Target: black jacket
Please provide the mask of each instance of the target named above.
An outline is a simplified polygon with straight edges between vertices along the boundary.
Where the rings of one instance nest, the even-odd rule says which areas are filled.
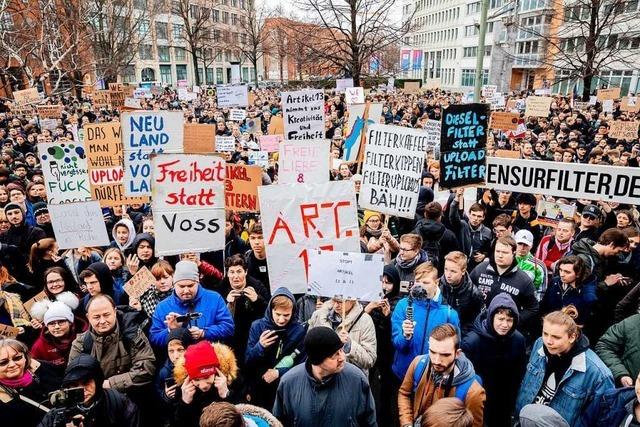
[[[487,257],[490,253],[490,249],[493,236],[491,229],[482,224],[476,229],[473,229],[466,219],[461,218],[461,214],[457,201],[453,199],[450,207],[449,218],[452,230],[455,232],[462,252],[469,256],[477,252],[484,253]],[[471,256],[469,266],[473,269],[473,259]]]
[[[444,256],[450,252],[460,250],[460,246],[454,233],[446,228],[442,223],[434,220],[424,218],[418,221],[414,230],[414,234],[419,234],[423,239],[423,250],[426,247],[428,242],[432,241],[438,242],[440,252],[438,266],[437,264],[438,271],[442,272],[444,264]]]
[[[439,284],[443,299],[443,303],[447,304],[457,311],[460,321],[461,329],[464,334],[470,330],[476,318],[481,311],[484,305],[484,297],[478,288],[471,280],[468,274],[465,273],[462,283],[457,286],[450,285],[446,280],[444,274],[439,280]]]
[[[31,246],[40,240],[45,238],[46,234],[42,229],[25,224],[24,219],[22,224],[17,226],[12,226],[4,233],[0,235],[1,251],[0,251],[3,264],[7,267],[13,276],[20,281],[30,283],[31,276],[27,268],[27,263],[30,253]]]

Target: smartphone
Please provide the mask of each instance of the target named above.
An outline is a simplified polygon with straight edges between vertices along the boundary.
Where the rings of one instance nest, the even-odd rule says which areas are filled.
[[[275,335],[282,339],[286,336],[287,332],[287,330],[285,329],[277,329],[279,330],[274,330],[272,331],[273,335]]]
[[[165,384],[166,388],[172,387],[172,386],[176,384],[175,379],[173,378],[168,378],[166,379],[165,380]]]

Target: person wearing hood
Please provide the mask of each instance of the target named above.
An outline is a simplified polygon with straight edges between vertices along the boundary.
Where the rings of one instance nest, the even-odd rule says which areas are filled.
[[[511,414],[527,362],[526,355],[526,342],[524,337],[517,329],[519,314],[517,307],[508,293],[501,293],[494,298],[488,308],[476,318],[471,331],[463,338],[462,349],[467,358],[472,362],[476,372],[482,379],[482,384],[485,389],[487,397],[485,412],[485,424],[492,427],[507,427],[511,425]]]
[[[155,239],[150,233],[140,233],[135,238],[130,247],[129,255],[127,257],[126,264],[129,271],[133,276],[141,267],[146,267],[150,270],[157,261],[158,259],[155,255]]]
[[[409,427],[421,424],[421,416],[438,400],[449,397],[455,397],[462,401],[472,414],[474,427],[482,427],[485,399],[485,391],[481,384],[481,380],[474,370],[474,366],[465,356],[459,346],[459,335],[457,326],[446,323],[434,328],[429,335],[429,353],[416,356],[412,361],[403,379],[398,396],[398,405],[401,427]]]
[[[101,261],[92,264],[79,274],[80,282],[87,288],[87,293],[82,300],[82,304],[85,312],[89,300],[93,297],[99,294],[107,295],[114,300],[116,305],[128,305],[128,296],[122,288],[121,292],[114,289],[114,280],[108,265]]]
[[[517,211],[514,216],[514,220],[512,224],[514,233],[520,230],[527,230],[531,232],[534,237],[534,243],[533,247],[537,248],[542,236],[542,228],[538,220],[538,215],[535,209],[537,202],[536,198],[533,194],[523,193],[517,197]]]
[[[414,281],[414,271],[417,266],[428,261],[426,252],[422,248],[422,236],[415,234],[405,234],[400,237],[399,246],[399,252],[396,258],[392,263],[398,271],[401,285],[401,289],[408,289],[410,285],[410,282]]]
[[[545,405],[556,411],[571,427],[590,425],[585,420],[590,405],[597,404],[606,392],[614,388],[614,381],[610,370],[589,347],[589,341],[581,332],[574,320],[577,314],[574,307],[567,307],[560,311],[554,311],[543,318],[543,335],[534,344],[524,377],[516,400],[515,413],[520,414],[523,409],[529,405]]]
[[[484,302],[483,295],[477,287],[471,280],[467,271],[467,262],[468,258],[461,251],[454,251],[447,254],[444,258],[444,273],[439,280],[439,285],[443,300],[457,312],[460,318],[461,329],[464,336],[470,329],[477,316],[483,308]]]
[[[443,213],[441,204],[437,202],[431,202],[424,208],[424,218],[418,221],[413,232],[421,236],[423,240],[422,249],[427,252],[428,261],[437,266],[439,272],[443,271],[444,263],[444,255],[460,249],[454,233],[443,225],[441,221]]]
[[[478,203],[473,204],[469,209],[469,214],[468,219],[464,216],[464,189],[457,189],[455,195],[451,202],[449,217],[451,228],[456,234],[460,246],[460,250],[469,257],[469,267],[473,268],[484,260],[489,257],[493,235],[491,229],[482,224],[486,215],[484,206]]]
[[[127,218],[123,218],[117,222],[114,226],[112,230],[113,241],[110,243],[110,247],[117,248],[123,252],[125,252],[133,243],[136,237],[136,233],[134,224],[131,220]]]
[[[137,427],[139,423],[139,412],[137,407],[127,396],[116,390],[103,387],[104,377],[100,364],[94,356],[82,354],[69,362],[64,375],[62,386],[66,388],[83,387],[84,401],[70,407],[55,408],[46,415],[38,427],[64,427],[73,421],[84,427],[108,427],[112,426],[125,427]]]
[[[490,259],[485,260],[475,268],[470,275],[471,281],[476,284],[484,296],[484,303],[487,307],[496,295],[503,292],[509,293],[512,297],[518,308],[520,315],[519,327],[522,332],[535,325],[538,313],[539,304],[535,294],[535,289],[532,279],[525,273],[520,270],[515,258],[516,246],[515,240],[510,235],[497,240],[494,251],[494,256]]]
[[[276,392],[280,379],[290,369],[304,360],[303,340],[306,333],[306,328],[298,322],[294,296],[287,288],[281,287],[276,290],[270,300],[263,317],[253,322],[249,334],[245,359],[247,385],[251,403],[266,408],[271,408],[275,400]]]
[[[4,209],[5,214],[10,224],[10,229],[0,235],[0,251],[2,259],[4,265],[10,266],[10,272],[13,277],[22,282],[29,283],[31,276],[27,267],[28,263],[28,259],[32,245],[42,239],[47,238],[45,233],[41,228],[28,225],[25,221],[25,214],[23,209],[19,204],[11,202],[6,205]]]

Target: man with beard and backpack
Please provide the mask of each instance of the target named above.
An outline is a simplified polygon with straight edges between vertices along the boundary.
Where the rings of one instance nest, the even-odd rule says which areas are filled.
[[[442,206],[437,202],[431,202],[425,206],[424,214],[424,218],[418,221],[413,233],[420,235],[423,240],[422,249],[426,252],[428,260],[437,267],[439,272],[443,271],[444,263],[444,256],[450,252],[459,250],[459,246],[454,233],[446,228],[441,221],[443,213]]]

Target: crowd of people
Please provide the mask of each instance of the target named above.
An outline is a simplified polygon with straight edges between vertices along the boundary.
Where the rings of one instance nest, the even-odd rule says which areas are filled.
[[[355,282],[380,281],[381,300],[366,301],[298,295],[270,279],[261,215],[225,212],[225,250],[158,258],[155,252],[153,212],[147,203],[102,209],[112,243],[107,247],[59,250],[51,222],[37,144],[82,139],[84,124],[119,120],[119,111],[95,107],[90,100],[51,96],[46,103],[64,106],[55,128],[43,127],[38,115],[12,111],[12,102],[0,100],[0,336],[0,420],[8,426],[306,426],[560,426],[640,426],[640,227],[637,207],[599,200],[571,199],[482,188],[449,190],[439,189],[439,164],[434,153],[426,155],[415,218],[398,218],[367,210],[359,210],[361,252],[383,254],[386,263],[381,277],[358,277]],[[567,97],[555,96],[548,117],[523,117],[520,132],[491,130],[487,155],[509,149],[522,159],[638,167],[639,141],[614,140],[607,135],[611,121],[635,119],[615,101],[613,113],[604,113],[599,102],[580,112]],[[259,148],[259,135],[267,132],[272,117],[283,116],[277,90],[255,90],[244,121],[229,121],[229,109],[216,107],[215,98],[203,95],[188,103],[179,100],[175,91],[168,90],[142,102],[144,108],[182,110],[186,122],[214,124],[218,135],[235,136],[236,149],[226,155],[228,163],[249,163],[248,152]],[[428,120],[439,120],[446,106],[462,102],[462,95],[437,90],[414,94],[371,90],[366,101],[383,104],[382,123],[424,129]],[[326,138],[331,140],[331,180],[361,181],[358,165],[341,162],[348,112],[343,95],[330,92],[325,97]],[[575,205],[577,215],[560,219],[555,225],[541,225],[536,208],[539,200]],[[123,286],[143,266],[155,277],[155,284],[137,299],[129,296]],[[278,185],[277,155],[264,168],[263,185]],[[249,133],[248,120],[261,118],[261,131]],[[525,100],[528,93],[513,94],[508,99]]]

